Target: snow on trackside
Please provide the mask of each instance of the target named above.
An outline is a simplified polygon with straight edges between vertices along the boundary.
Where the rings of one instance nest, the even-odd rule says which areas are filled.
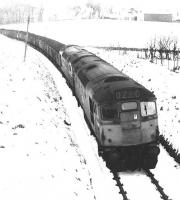
[[[61,91],[70,92],[58,71],[54,71],[60,83],[56,84],[49,71],[55,70],[55,67],[42,55],[28,46],[26,62],[23,62],[24,50],[24,44],[16,41],[11,40],[3,36],[0,36],[0,42],[1,46],[0,51],[0,92],[1,96],[0,101],[0,181],[0,192],[2,200],[17,199],[39,199],[48,200],[63,199],[90,199],[88,200],[97,199],[121,199],[111,173],[105,166],[104,162],[97,155],[97,149],[95,141],[88,131],[86,124],[82,125],[81,120],[82,114],[77,107],[77,102],[65,102],[61,95]],[[64,104],[71,103],[72,109],[67,111]],[[73,112],[72,118],[69,118],[69,112]],[[77,138],[78,133],[81,138]]]

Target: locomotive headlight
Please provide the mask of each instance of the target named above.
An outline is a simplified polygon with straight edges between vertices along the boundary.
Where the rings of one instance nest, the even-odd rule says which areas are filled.
[[[138,119],[138,115],[136,114],[134,114],[134,120],[137,120]]]

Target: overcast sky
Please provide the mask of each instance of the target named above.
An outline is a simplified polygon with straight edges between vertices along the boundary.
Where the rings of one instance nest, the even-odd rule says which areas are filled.
[[[57,5],[62,7],[67,6],[79,4],[85,4],[85,2],[96,2],[105,5],[112,5],[122,7],[131,7],[144,9],[149,10],[156,10],[154,11],[161,9],[165,10],[166,9],[179,9],[180,11],[180,0],[0,0],[0,7],[4,5],[8,5],[9,4],[11,5],[17,2],[25,3],[29,3],[35,5],[42,5],[45,7],[47,7],[52,8],[57,6]]]

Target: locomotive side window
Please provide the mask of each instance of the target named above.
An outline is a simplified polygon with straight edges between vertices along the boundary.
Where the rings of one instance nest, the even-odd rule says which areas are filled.
[[[156,107],[155,102],[142,102],[140,103],[141,109],[141,114],[143,117],[152,115],[156,114]]]
[[[130,110],[138,109],[137,108],[137,103],[135,102],[125,102],[127,103],[122,103],[121,107],[123,111]]]
[[[116,118],[118,113],[117,110],[118,109],[107,107],[103,107],[101,111],[102,113],[102,119],[105,120],[111,120]]]

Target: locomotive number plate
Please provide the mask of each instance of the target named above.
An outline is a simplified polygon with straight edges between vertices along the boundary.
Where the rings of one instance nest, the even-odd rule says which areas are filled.
[[[140,90],[136,89],[132,89],[128,90],[121,90],[115,91],[115,98],[116,100],[129,99],[139,98],[140,96]]]

